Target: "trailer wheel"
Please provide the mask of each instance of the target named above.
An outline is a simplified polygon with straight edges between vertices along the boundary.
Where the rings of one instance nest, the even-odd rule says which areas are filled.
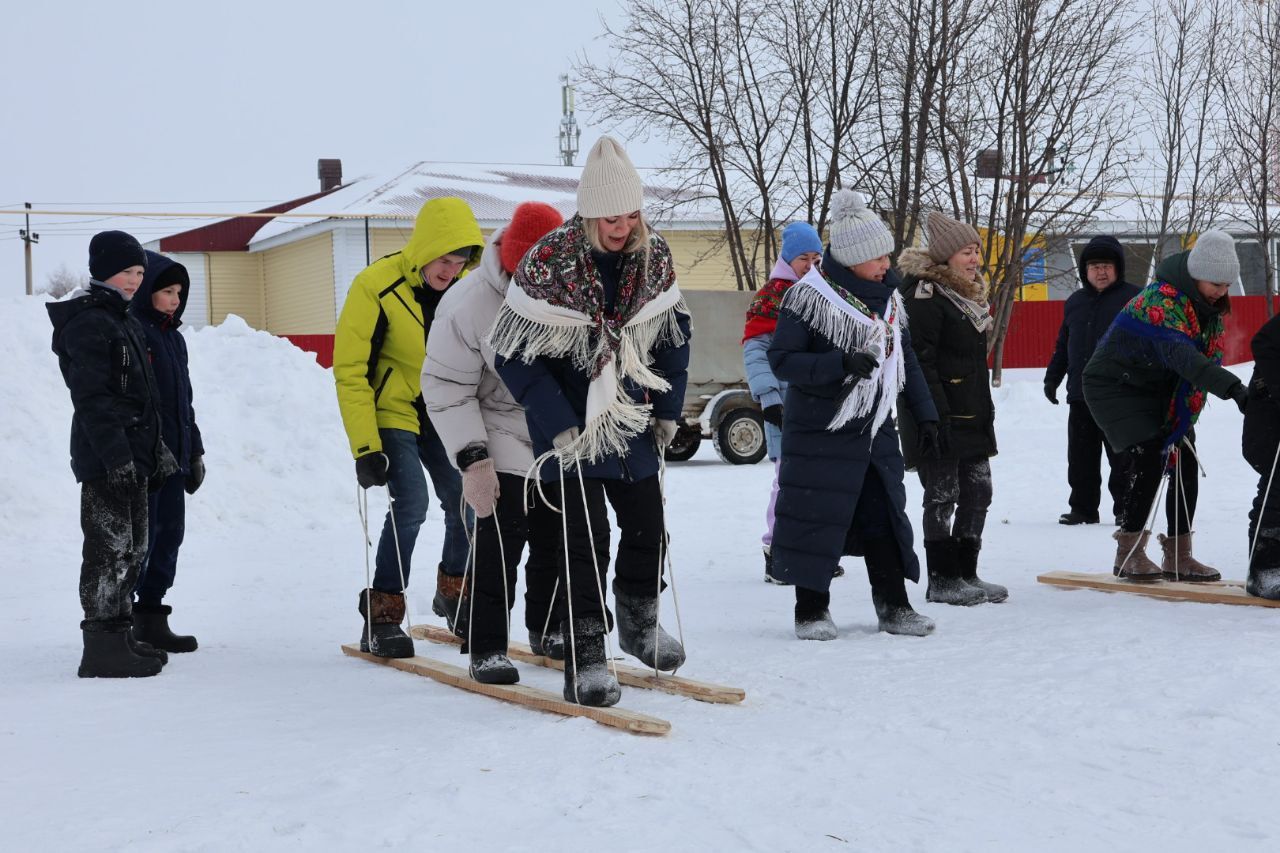
[[[702,437],[697,425],[689,426],[682,423],[672,442],[666,449],[664,457],[667,462],[680,462],[687,461],[695,455],[700,446]]]
[[[716,428],[714,434],[714,446],[717,453],[723,461],[733,464],[756,464],[766,455],[766,441],[763,418],[759,412],[751,408],[738,408],[727,413]]]

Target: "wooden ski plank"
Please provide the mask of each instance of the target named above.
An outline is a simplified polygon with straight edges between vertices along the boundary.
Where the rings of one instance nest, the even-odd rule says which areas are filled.
[[[358,644],[343,644],[342,651],[347,655],[429,678],[454,687],[542,711],[563,715],[589,718],[600,724],[636,734],[664,735],[670,732],[671,724],[666,720],[616,707],[610,708],[589,707],[568,702],[551,692],[522,685],[489,685],[472,680],[467,671],[459,667],[421,656],[400,659],[382,658],[360,651]]]
[[[739,704],[745,699],[745,691],[740,688],[698,681],[682,677],[666,675],[655,677],[652,671],[616,663],[617,676],[620,684],[645,689],[651,689],[710,703],[723,704]],[[513,641],[509,648],[509,656],[513,659],[536,665],[563,671],[564,663],[548,657],[534,654],[529,646]],[[410,632],[414,638],[442,644],[460,645],[462,641],[445,628],[431,625],[415,625]]]
[[[1247,606],[1280,607],[1280,602],[1251,596],[1245,592],[1243,583],[1238,581],[1224,581],[1212,583],[1195,583],[1162,581],[1153,583],[1136,583],[1116,578],[1112,573],[1089,573],[1057,571],[1039,575],[1037,580],[1042,583],[1067,588],[1084,588],[1110,592],[1118,592],[1174,600]]]

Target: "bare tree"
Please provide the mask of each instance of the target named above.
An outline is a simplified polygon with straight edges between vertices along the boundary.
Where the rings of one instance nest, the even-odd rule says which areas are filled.
[[[74,271],[64,263],[47,275],[45,282],[39,289],[40,292],[46,293],[56,299],[60,299],[77,289],[88,286],[90,280],[87,275]]]
[[[1248,222],[1264,250],[1265,291],[1268,316],[1272,316],[1276,277],[1272,257],[1272,243],[1280,226],[1280,132],[1280,11],[1275,0],[1262,0],[1242,11],[1235,34],[1239,63],[1236,74],[1222,84],[1226,111],[1226,132],[1230,147],[1226,160],[1233,187],[1242,199]]]

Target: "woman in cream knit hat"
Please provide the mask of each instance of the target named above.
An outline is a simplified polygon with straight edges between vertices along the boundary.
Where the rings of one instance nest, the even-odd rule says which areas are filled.
[[[612,505],[620,530],[614,585],[620,648],[652,667],[673,671],[685,661],[684,647],[658,625],[658,605],[666,538],[658,458],[674,435],[683,404],[689,356],[690,318],[677,286],[672,258],[666,242],[644,222],[642,181],[620,144],[605,136],[591,149],[580,179],[577,215],[535,243],[519,263],[491,336],[498,372],[525,411],[542,482],[540,490],[565,513],[567,570],[564,576],[569,616],[565,621],[565,699],[589,705],[613,705],[621,691],[606,662],[608,617],[603,605],[604,578],[609,560],[607,502]]]

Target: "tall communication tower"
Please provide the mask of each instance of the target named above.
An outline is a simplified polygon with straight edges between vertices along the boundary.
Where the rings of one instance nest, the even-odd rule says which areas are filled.
[[[574,115],[574,89],[567,74],[562,74],[559,78],[561,83],[562,103],[562,117],[560,121],[559,140],[559,151],[562,163],[566,166],[573,166],[575,157],[579,151],[579,140],[581,132],[577,125],[576,119]]]

